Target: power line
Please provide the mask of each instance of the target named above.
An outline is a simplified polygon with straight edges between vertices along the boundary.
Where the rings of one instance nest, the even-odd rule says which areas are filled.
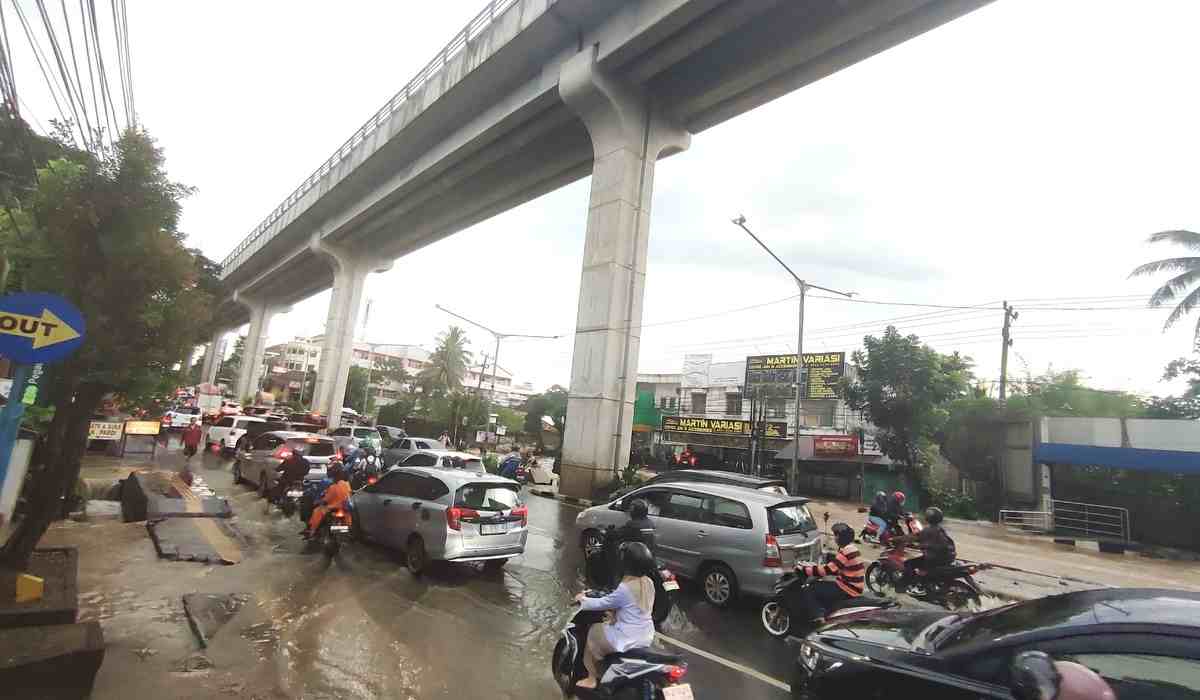
[[[69,72],[66,67],[65,61],[51,21],[45,9],[44,0],[36,0],[36,4],[62,80],[67,102],[74,118],[74,125],[80,133],[82,145],[90,150],[90,142],[77,106]]]
[[[120,122],[116,113],[115,104],[112,97],[103,56],[102,46],[100,41],[98,24],[95,6],[95,0],[87,0],[94,51],[96,58],[102,97],[106,111],[106,122],[110,113],[112,120],[110,127],[114,129],[110,138],[114,143],[120,135]]]
[[[33,34],[27,19],[19,4],[14,1],[13,6],[24,31],[28,42],[31,47],[37,65],[49,90],[59,116],[63,122],[69,121],[63,109],[56,89],[57,85],[47,68],[48,62],[45,58],[40,46]]]

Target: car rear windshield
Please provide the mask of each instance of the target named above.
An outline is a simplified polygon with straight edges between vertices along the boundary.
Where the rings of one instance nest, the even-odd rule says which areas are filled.
[[[518,486],[514,485],[487,483],[474,483],[465,485],[459,488],[455,496],[455,505],[478,510],[499,511],[511,509],[522,504]]]
[[[777,535],[783,535],[813,530],[817,527],[815,521],[806,505],[792,503],[794,504],[783,504],[769,509],[771,533]]]
[[[319,440],[311,441],[301,438],[289,439],[287,444],[295,451],[307,457],[327,457],[334,455],[334,446],[332,441],[325,441]]]

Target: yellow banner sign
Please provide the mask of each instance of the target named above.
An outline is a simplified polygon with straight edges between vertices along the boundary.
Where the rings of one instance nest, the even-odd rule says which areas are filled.
[[[803,358],[804,363],[803,396],[808,399],[832,399],[837,398],[836,388],[838,383],[844,375],[845,352],[831,352],[829,353],[804,353]],[[796,354],[792,354],[750,356],[746,358],[745,384],[749,386],[760,385],[795,386]]]
[[[125,435],[144,435],[152,436],[160,434],[161,424],[159,421],[127,421],[125,424]]]
[[[663,431],[668,431],[698,434],[747,436],[751,435],[751,422],[747,420],[735,419],[714,419],[699,417],[675,416],[662,416],[661,427]],[[770,438],[785,438],[787,433],[787,425],[783,422],[765,422],[759,425],[763,430],[763,436]]]
[[[89,425],[88,440],[119,440],[123,433],[123,424],[119,422],[99,421],[92,421]]]

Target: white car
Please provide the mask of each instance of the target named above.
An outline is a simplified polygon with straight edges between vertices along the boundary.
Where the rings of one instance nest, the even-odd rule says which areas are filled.
[[[165,412],[161,420],[161,426],[163,430],[174,429],[183,429],[188,427],[194,418],[198,423],[202,418],[200,409],[196,407],[181,407]]]
[[[383,438],[375,427],[367,426],[342,426],[337,428],[329,433],[331,437],[335,438],[335,442],[343,442],[336,440],[338,438],[346,438],[351,440],[356,443],[362,440],[368,440],[375,449],[377,455],[382,452],[383,446]]]
[[[258,417],[240,416],[225,416],[209,427],[206,439],[206,450],[211,450],[214,445],[218,445],[222,452],[232,452],[236,449],[239,440],[247,431],[248,426],[258,423],[266,423],[265,419]]]
[[[402,462],[411,455],[419,451],[445,451],[444,446],[441,442],[433,438],[411,437],[405,437],[391,443],[384,451],[382,455],[382,461],[385,466],[396,466]]]
[[[458,469],[481,474],[488,473],[480,457],[470,453],[439,450],[423,450],[414,453],[402,460],[398,466],[407,467],[428,467],[446,469]]]

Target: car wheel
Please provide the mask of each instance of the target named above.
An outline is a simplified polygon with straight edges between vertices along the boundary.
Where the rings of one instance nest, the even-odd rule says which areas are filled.
[[[604,541],[603,535],[600,531],[593,529],[589,529],[584,531],[581,537],[581,548],[586,558],[599,552],[603,549]]]
[[[418,536],[414,535],[409,541],[406,551],[406,563],[411,573],[415,576],[419,576],[428,568],[429,562],[426,550],[422,539]]]
[[[726,566],[722,564],[713,564],[706,568],[701,577],[702,587],[705,599],[714,606],[723,608],[729,606],[736,597],[736,579],[732,571]]]
[[[268,498],[268,490],[269,490],[267,474],[264,472],[260,473],[258,489],[259,496],[264,499]]]
[[[778,639],[786,638],[790,630],[790,612],[780,599],[772,598],[763,603],[760,613],[762,624],[769,634]]]
[[[485,561],[483,567],[485,572],[490,573],[498,573],[503,569],[508,560],[509,559],[493,559]]]

